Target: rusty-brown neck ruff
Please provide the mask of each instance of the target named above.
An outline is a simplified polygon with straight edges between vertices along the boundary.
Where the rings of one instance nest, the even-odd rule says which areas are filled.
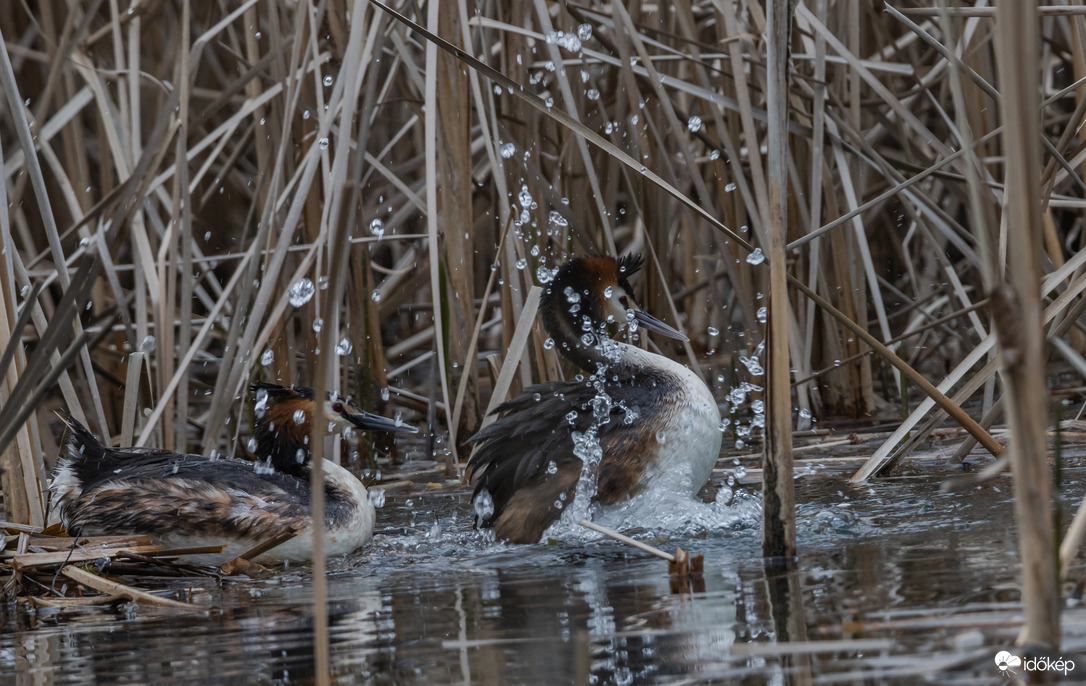
[[[270,384],[253,384],[253,390],[256,396],[256,410],[257,418],[253,436],[256,442],[254,453],[259,459],[267,459],[275,470],[281,473],[299,477],[307,477],[312,456],[309,445],[311,433],[311,419],[318,406],[313,399],[313,390],[308,388],[287,388]]]
[[[596,371],[598,365],[609,365],[615,360],[609,360],[600,350],[600,343],[607,334],[608,314],[604,308],[614,297],[626,302],[633,291],[629,278],[643,267],[643,260],[639,254],[616,259],[608,257],[586,257],[572,259],[560,267],[544,294],[541,305],[541,313],[545,329],[554,341],[559,352],[583,369],[591,373]]]

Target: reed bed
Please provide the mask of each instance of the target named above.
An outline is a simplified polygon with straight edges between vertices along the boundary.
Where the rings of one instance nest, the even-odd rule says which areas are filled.
[[[795,6],[783,83],[768,67],[767,20],[762,3],[688,0],[673,3],[417,3],[183,0],[45,0],[14,5],[0,16],[0,156],[3,160],[0,279],[0,439],[5,519],[34,526],[45,525],[44,483],[56,452],[51,407],[63,406],[96,432],[128,444],[244,456],[250,412],[244,389],[252,378],[339,388],[378,412],[397,412],[430,429],[429,456],[457,476],[468,436],[482,423],[487,405],[529,383],[568,374],[532,318],[539,286],[569,254],[642,252],[648,263],[639,285],[643,307],[688,333],[690,343],[670,351],[697,369],[731,409],[727,441],[739,448],[762,436],[771,256],[790,284],[774,317],[790,357],[790,394],[774,404],[802,430],[828,418],[893,418],[902,422],[854,478],[863,480],[893,466],[950,414],[969,431],[962,455],[978,441],[995,454],[1003,449],[986,431],[1003,420],[1003,387],[987,296],[1017,249],[1003,209],[1007,155],[994,9],[959,3],[806,1]],[[1039,8],[1040,178],[1026,179],[1040,204],[1041,324],[1060,360],[1083,369],[1085,147],[1080,129],[1086,109],[1086,9],[1071,3]],[[370,465],[365,451],[331,453],[363,471]]]

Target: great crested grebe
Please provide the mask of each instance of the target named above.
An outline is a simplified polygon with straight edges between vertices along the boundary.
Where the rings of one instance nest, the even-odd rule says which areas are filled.
[[[155,449],[107,447],[70,415],[62,416],[69,429],[51,486],[52,506],[67,530],[81,534],[148,534],[168,548],[220,544],[229,546],[222,554],[199,558],[201,562],[222,562],[280,534],[295,531],[298,535],[257,557],[255,562],[302,561],[311,560],[310,449],[310,423],[316,416],[339,428],[417,432],[399,421],[363,412],[340,396],[330,393],[327,402],[315,403],[312,389],[254,383],[257,419],[250,447],[258,461],[203,456]],[[376,512],[362,483],[346,469],[328,460],[323,460],[325,549],[329,556],[349,553],[371,539]]]
[[[698,492],[708,479],[721,447],[720,414],[715,400],[702,380],[688,368],[665,357],[608,338],[607,323],[638,325],[665,336],[685,341],[684,335],[636,307],[629,279],[644,264],[640,255],[616,259],[609,257],[574,258],[560,267],[541,299],[543,325],[560,352],[591,376],[586,379],[552,382],[529,387],[521,395],[496,407],[498,419],[469,439],[477,445],[468,462],[468,477],[475,480],[474,495],[478,525],[493,528],[498,538],[517,543],[534,543],[574,500],[583,464],[596,462],[594,502],[608,506],[648,490]]]

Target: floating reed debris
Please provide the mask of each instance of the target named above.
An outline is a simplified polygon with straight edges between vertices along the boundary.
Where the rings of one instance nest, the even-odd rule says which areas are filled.
[[[705,590],[703,574],[704,570],[704,557],[701,553],[692,555],[681,547],[677,548],[675,554],[671,554],[615,531],[609,528],[587,520],[581,519],[577,523],[581,526],[603,534],[613,539],[650,553],[668,562],[668,572],[672,592],[676,593],[687,592],[701,592]]]
[[[148,535],[75,537],[34,535],[24,532],[9,542],[11,549],[0,550],[0,578],[8,577],[5,584],[6,595],[31,599],[37,605],[62,607],[83,604],[109,604],[123,599],[138,603],[191,611],[203,611],[203,608],[161,597],[117,580],[89,571],[87,563],[93,563],[98,569],[117,575],[165,575],[205,581],[217,575],[210,569],[197,567],[175,561],[185,555],[220,553],[225,547],[220,545],[170,549],[152,543]],[[105,595],[85,599],[77,588],[60,589],[55,581],[58,574]]]

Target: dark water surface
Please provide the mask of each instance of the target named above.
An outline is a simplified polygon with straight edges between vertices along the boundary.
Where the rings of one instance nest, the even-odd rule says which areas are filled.
[[[756,498],[740,494],[732,508],[692,504],[697,521],[678,521],[675,504],[649,504],[655,511],[635,533],[666,550],[678,545],[706,555],[704,590],[672,593],[664,561],[616,542],[573,532],[554,545],[510,546],[491,543],[472,529],[467,493],[436,490],[389,496],[378,514],[378,539],[355,556],[330,562],[329,588],[332,666],[340,683],[467,683],[590,684],[683,683],[804,684],[1008,683],[995,667],[994,654],[1013,647],[1019,615],[1018,565],[1009,476],[953,493],[939,493],[940,479],[926,470],[857,487],[847,484],[847,471],[813,461],[799,471],[812,472],[797,480],[800,569],[787,575],[768,571],[759,554],[760,514]],[[296,567],[267,580],[201,584],[187,599],[212,611],[189,614],[131,605],[118,609],[28,610],[24,603],[0,610],[0,683],[284,683],[312,677],[312,592],[308,568]],[[1064,656],[1086,652],[1086,611],[1069,603],[1064,618]],[[1065,524],[1082,498],[1086,468],[1071,466],[1064,474]],[[1066,682],[1086,682],[1086,657],[1077,671]],[[146,581],[145,587],[160,588],[172,582]]]

